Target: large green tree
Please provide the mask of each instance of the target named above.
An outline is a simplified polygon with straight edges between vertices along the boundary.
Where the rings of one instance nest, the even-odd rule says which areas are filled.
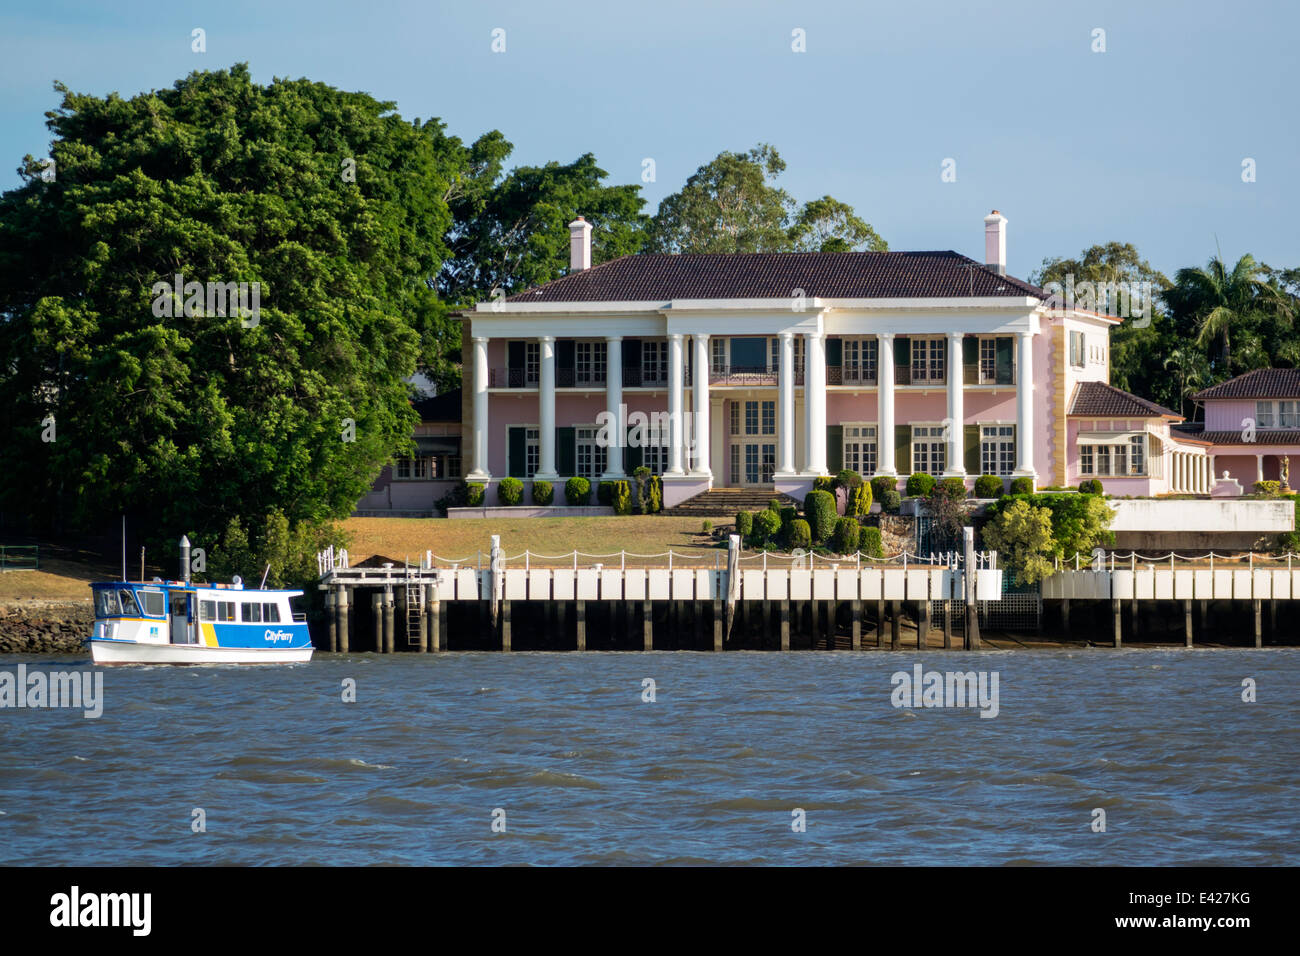
[[[805,251],[884,251],[888,244],[846,204],[827,195],[800,206],[792,196],[774,183],[787,166],[774,148],[767,144],[760,144],[746,153],[723,152],[690,176],[682,190],[663,199],[649,227],[649,251],[673,253],[759,253]]]
[[[0,424],[4,445],[0,508],[44,526],[91,527],[126,511],[140,533],[218,535],[237,517],[255,538],[282,519],[307,527],[348,513],[395,450],[408,440],[414,417],[404,380],[415,370],[421,330],[437,322],[440,306],[428,280],[439,273],[452,221],[447,198],[458,178],[461,156],[448,146],[440,124],[405,121],[389,103],[302,79],[254,84],[245,65],[225,71],[193,73],[172,87],[130,97],[87,95],[58,86],[63,102],[48,116],[55,176],[42,179],[40,163],[26,157],[22,185],[0,197]],[[260,313],[254,317],[187,308],[154,287],[180,274],[186,283],[260,282]]]

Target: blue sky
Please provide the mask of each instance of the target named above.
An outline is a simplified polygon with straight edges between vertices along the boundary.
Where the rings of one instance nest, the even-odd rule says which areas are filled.
[[[655,159],[657,180],[644,186],[649,210],[717,152],[771,142],[789,164],[781,183],[800,201],[828,193],[853,205],[895,249],[948,249],[982,257],[982,217],[994,206],[1007,215],[1009,271],[1024,277],[1047,255],[1074,255],[1093,242],[1131,241],[1162,271],[1203,263],[1219,245],[1230,260],[1247,251],[1274,266],[1300,266],[1300,126],[1296,121],[1300,73],[1293,40],[1300,31],[1300,5],[1277,2],[906,2],[617,2],[283,2],[127,0],[104,4],[47,2],[6,6],[0,17],[0,188],[12,188],[23,154],[47,155],[44,112],[57,104],[53,80],[98,95],[166,87],[193,69],[220,69],[245,60],[258,81],[303,76],[395,101],[404,116],[439,116],[466,141],[497,127],[515,144],[514,162],[568,161],[590,150],[615,182],[639,182],[644,157]],[[1257,182],[1243,184],[1240,165],[1247,156],[1257,163]],[[191,52],[190,32],[206,29],[207,53]],[[941,183],[941,163],[956,159],[957,182]],[[506,30],[506,52],[491,52],[492,30]],[[791,33],[805,30],[807,53],[793,53]],[[1095,28],[1105,29],[1106,53],[1092,52]]]

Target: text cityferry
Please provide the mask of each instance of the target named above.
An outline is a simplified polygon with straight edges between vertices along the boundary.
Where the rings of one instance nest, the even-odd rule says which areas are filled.
[[[302,596],[302,590],[245,589],[237,577],[232,584],[198,584],[186,581],[120,582],[92,583],[96,621],[88,641],[95,664],[130,663],[150,664],[265,663],[309,662],[313,651],[305,613],[293,610],[290,599]]]

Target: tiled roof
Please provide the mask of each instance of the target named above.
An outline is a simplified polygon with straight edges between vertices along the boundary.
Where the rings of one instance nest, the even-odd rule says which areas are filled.
[[[954,251],[924,252],[767,253],[739,254],[643,254],[626,256],[569,275],[508,298],[510,302],[665,301],[676,299],[741,298],[791,298],[799,288],[807,298],[862,298],[1031,296],[1046,300],[1048,294],[1029,283],[1009,277]]]
[[[1219,445],[1300,445],[1300,430],[1292,429],[1261,429],[1254,431],[1254,441],[1247,441],[1242,429],[1205,431],[1203,422],[1171,425],[1171,430],[1185,435],[1190,438]]]
[[[1183,416],[1167,408],[1102,382],[1082,382],[1077,385],[1068,414],[1076,416],[1099,417],[1156,417],[1169,416],[1181,420]]]
[[[1254,370],[1199,392],[1192,396],[1194,400],[1248,398],[1300,398],[1300,369],[1268,368]]]

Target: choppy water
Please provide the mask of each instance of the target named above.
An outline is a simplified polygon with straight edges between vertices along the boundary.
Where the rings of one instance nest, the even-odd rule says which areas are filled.
[[[88,721],[75,711],[0,710],[0,864],[515,864],[767,863],[778,864],[1294,864],[1299,862],[1300,652],[1284,650],[1095,650],[978,653],[472,654],[320,657],[310,665],[278,668],[120,668],[104,671],[104,716]],[[999,673],[1000,713],[982,720],[976,710],[894,709],[889,675],[920,660],[928,669],[989,669]],[[0,656],[0,669],[68,666],[66,659]],[[1257,681],[1258,703],[1241,702],[1242,679]],[[791,832],[792,809],[807,811],[807,832]],[[340,700],[345,678],[356,680],[356,704]],[[656,702],[642,702],[642,678],[656,681]],[[195,807],[205,810],[207,833],[190,830]],[[505,810],[506,833],[491,832],[493,809]],[[1089,828],[1098,806],[1107,813],[1107,833]]]

